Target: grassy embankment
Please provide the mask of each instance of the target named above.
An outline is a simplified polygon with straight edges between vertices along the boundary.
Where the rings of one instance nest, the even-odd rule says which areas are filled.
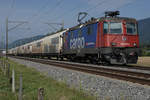
[[[37,100],[38,90],[38,88],[42,87],[45,89],[44,92],[44,100],[93,100],[96,98],[88,96],[83,93],[83,91],[78,91],[74,89],[70,89],[66,84],[62,82],[58,82],[48,77],[44,76],[45,75],[38,72],[34,69],[30,68],[25,67],[27,66],[21,65],[12,61],[9,61],[11,65],[11,70],[13,66],[15,70],[16,80],[16,93],[12,93],[11,90],[11,85],[9,81],[9,77],[8,79],[7,76],[4,76],[1,69],[0,70],[0,100],[18,100],[19,82],[19,77],[21,73],[23,76],[23,100]]]

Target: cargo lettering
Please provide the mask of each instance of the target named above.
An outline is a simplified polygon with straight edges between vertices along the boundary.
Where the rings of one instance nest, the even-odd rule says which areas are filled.
[[[70,39],[70,49],[84,48],[85,44],[85,40],[84,37],[78,37],[80,38],[76,38]]]

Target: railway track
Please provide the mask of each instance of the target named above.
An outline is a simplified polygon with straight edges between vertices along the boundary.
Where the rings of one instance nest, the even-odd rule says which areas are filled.
[[[124,67],[130,69],[134,69],[145,70],[150,71],[150,67],[146,67],[133,65],[128,65],[124,66],[114,66],[117,67],[121,68]]]
[[[150,86],[150,73],[143,73],[142,71],[140,72],[132,71],[128,70],[114,69],[113,69],[109,67],[108,68],[104,67],[96,67],[93,65],[82,64],[76,63],[71,63],[60,61],[49,60],[41,59],[30,58],[24,57],[26,58],[22,57],[14,57],[14,58],[27,60],[40,63],[45,64],[53,65],[57,67],[61,67],[73,70],[75,70],[79,71],[93,74],[103,76],[117,79],[131,82],[136,83],[143,84],[141,85],[146,85]],[[132,68],[139,69],[141,68],[134,67]],[[143,69],[140,70],[147,70],[148,68],[146,69],[143,68]]]

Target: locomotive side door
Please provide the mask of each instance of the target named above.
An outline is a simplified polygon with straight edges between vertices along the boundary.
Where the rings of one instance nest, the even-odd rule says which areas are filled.
[[[98,48],[100,48],[104,46],[104,39],[103,26],[104,26],[103,23],[105,22],[100,21],[99,23],[98,21],[97,33],[96,46]]]

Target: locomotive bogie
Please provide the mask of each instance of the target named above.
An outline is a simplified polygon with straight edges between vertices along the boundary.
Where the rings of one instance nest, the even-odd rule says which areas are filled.
[[[103,59],[106,59],[104,60],[112,64],[126,64],[131,63],[129,64],[133,63],[137,63],[139,51],[139,48],[124,48],[120,47],[122,48],[102,48],[101,51],[102,49],[102,54],[100,55],[103,55]]]

